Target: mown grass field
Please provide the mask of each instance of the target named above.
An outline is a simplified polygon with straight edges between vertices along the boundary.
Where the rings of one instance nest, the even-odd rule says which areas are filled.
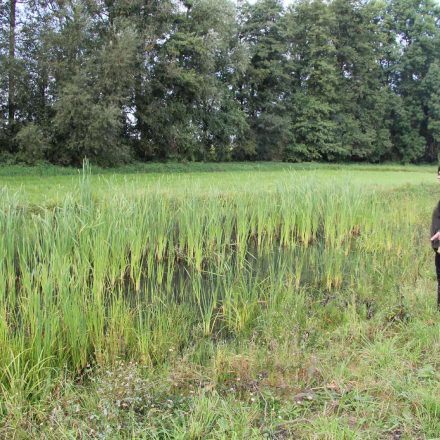
[[[433,166],[365,165],[258,163],[200,164],[142,164],[114,169],[104,169],[93,167],[91,179],[92,191],[103,197],[113,193],[109,189],[117,189],[127,194],[151,192],[163,192],[172,194],[186,192],[209,193],[247,191],[246,192],[272,191],[281,186],[294,183],[299,177],[306,176],[321,182],[336,181],[373,188],[393,188],[405,185],[433,184],[432,173],[436,172]],[[78,191],[78,185],[81,169],[46,166],[35,167],[4,166],[0,168],[0,185],[16,195],[26,203],[37,204],[61,204],[67,193]]]
[[[280,439],[440,439],[440,321],[436,306],[436,285],[428,234],[431,212],[438,198],[434,167],[289,165],[283,164],[222,164],[214,165],[152,165],[92,173],[52,168],[23,169],[17,167],[0,169],[0,253],[0,438]]]

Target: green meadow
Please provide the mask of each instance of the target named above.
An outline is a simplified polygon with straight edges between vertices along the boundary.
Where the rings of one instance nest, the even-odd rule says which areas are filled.
[[[139,164],[112,169],[105,169],[94,167],[90,178],[91,190],[102,198],[114,194],[113,190],[117,188],[126,195],[136,193],[143,194],[147,192],[160,193],[180,194],[185,191],[194,193],[243,192],[267,192],[290,184],[294,185],[299,177],[305,177],[324,183],[337,181],[343,183],[364,186],[371,188],[393,188],[405,185],[433,184],[432,173],[436,171],[433,166],[363,165],[297,164],[261,162],[251,163],[192,163],[188,164],[172,163]],[[24,203],[37,205],[42,204],[50,205],[62,204],[67,194],[78,192],[81,169],[67,168],[48,165],[37,167],[11,166],[0,166],[0,186],[6,188]]]
[[[252,164],[168,164],[137,165],[114,170],[85,167],[81,170],[48,167],[2,167],[0,176],[0,438],[17,439],[374,439],[440,439],[440,316],[436,308],[436,283],[429,239],[430,214],[440,194],[433,166],[395,166],[256,163]]]

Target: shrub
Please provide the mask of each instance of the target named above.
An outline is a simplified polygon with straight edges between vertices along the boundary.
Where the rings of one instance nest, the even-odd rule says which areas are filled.
[[[18,145],[18,156],[19,160],[27,164],[32,165],[45,159],[45,153],[48,148],[48,142],[41,128],[33,123],[29,123],[22,128],[17,134],[15,139]]]

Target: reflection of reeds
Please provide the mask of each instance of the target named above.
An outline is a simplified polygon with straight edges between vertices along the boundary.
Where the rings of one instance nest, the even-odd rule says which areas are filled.
[[[418,218],[412,198],[388,199],[341,184],[319,184],[311,179],[296,179],[272,192],[213,195],[187,194],[183,196],[144,194],[129,197],[117,194],[99,203],[93,198],[86,169],[78,196],[69,196],[59,208],[33,210],[19,206],[15,196],[2,191],[0,202],[0,371],[10,371],[11,364],[25,376],[64,365],[79,372],[90,360],[111,361],[120,356],[134,357],[150,363],[158,363],[190,338],[192,327],[199,328],[205,336],[223,332],[238,334],[249,330],[262,309],[284,297],[287,290],[311,287],[315,292],[346,288],[364,295],[377,295],[385,285],[393,285],[401,274],[399,267],[405,261],[413,278],[419,268],[411,260],[418,231]],[[11,375],[4,373],[0,380],[11,387]]]

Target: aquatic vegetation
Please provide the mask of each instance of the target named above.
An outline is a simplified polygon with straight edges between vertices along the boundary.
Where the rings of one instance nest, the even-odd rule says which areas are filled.
[[[3,190],[0,199],[0,370],[2,390],[13,390],[16,375],[37,385],[52,371],[67,367],[70,372],[81,372],[89,363],[104,364],[125,358],[155,366],[191,342],[192,334],[199,330],[204,337],[221,338],[249,334],[264,310],[283,301],[286,295],[309,295],[325,303],[332,296],[346,297],[362,312],[365,304],[382,301],[383,292],[393,291],[403,278],[415,280],[424,259],[414,260],[415,250],[425,233],[423,209],[417,209],[417,196],[377,192],[336,180],[322,183],[313,178],[286,173],[285,183],[269,191],[214,192],[145,192],[123,193],[108,187],[109,196],[100,200],[93,195],[89,170],[85,167],[82,175],[78,194],[67,195],[60,206],[37,208],[20,204],[16,195]]]

